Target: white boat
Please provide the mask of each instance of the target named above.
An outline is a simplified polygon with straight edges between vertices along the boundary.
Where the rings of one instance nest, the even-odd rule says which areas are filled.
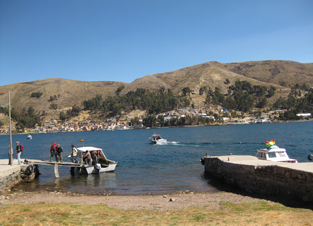
[[[71,161],[75,163],[80,163],[82,169],[84,173],[91,174],[96,174],[104,172],[113,172],[117,166],[117,162],[112,160],[107,159],[103,152],[101,148],[93,147],[78,147],[77,150],[77,156],[72,154],[68,156]],[[83,155],[88,151],[89,151],[92,157],[92,164],[90,165],[86,164],[83,160]]]
[[[29,134],[28,133],[27,139],[32,139],[32,136]]]
[[[264,160],[270,160],[268,161],[282,162],[297,163],[299,162],[295,159],[293,159],[289,158],[288,153],[287,155],[286,149],[282,148],[277,147],[279,146],[274,145],[266,149],[257,149],[257,153],[256,157],[259,159]]]
[[[153,134],[148,140],[153,144],[160,144],[167,143],[167,140],[162,138],[160,138],[162,137],[158,134],[153,133]]]

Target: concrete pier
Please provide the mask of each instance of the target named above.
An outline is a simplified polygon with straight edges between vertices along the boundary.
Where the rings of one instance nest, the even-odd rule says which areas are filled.
[[[290,163],[276,162],[261,160],[253,156],[237,155],[228,155],[226,156],[205,156],[200,160],[204,166],[205,173],[207,173],[221,179],[227,183],[232,184],[242,189],[259,194],[280,195],[287,195],[295,197],[305,201],[313,202],[313,162],[303,163]]]
[[[20,174],[21,165],[18,165],[18,162],[15,158],[13,161],[13,165],[8,165],[8,159],[0,159],[0,194],[3,194],[4,191],[9,189],[22,181]]]
[[[35,160],[29,159],[25,162],[23,158],[23,163],[20,165],[18,165],[18,161],[14,158],[12,166],[8,164],[8,159],[0,159],[0,195],[4,193],[6,190],[10,190],[14,186],[21,182],[30,182],[40,175],[38,168],[38,165],[49,165],[54,166],[54,172],[57,179],[59,176],[58,166],[75,167],[81,167],[81,165],[77,163],[66,162],[62,162]]]

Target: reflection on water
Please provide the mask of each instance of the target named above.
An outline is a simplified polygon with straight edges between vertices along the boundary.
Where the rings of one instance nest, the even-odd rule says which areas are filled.
[[[153,131],[147,130],[109,131],[70,133],[40,134],[34,134],[32,140],[27,140],[25,135],[13,135],[13,142],[19,140],[24,146],[23,158],[46,160],[50,159],[49,150],[52,142],[60,143],[64,150],[63,156],[65,161],[71,150],[71,144],[78,146],[83,145],[78,141],[83,139],[86,146],[94,146],[102,148],[107,157],[119,163],[114,173],[103,173],[99,175],[70,175],[70,167],[59,167],[60,179],[55,179],[53,166],[38,166],[41,174],[34,182],[18,185],[16,189],[29,190],[60,190],[66,192],[75,192],[93,194],[100,194],[112,192],[118,195],[129,194],[158,194],[169,193],[181,190],[187,190],[199,192],[214,192],[218,190],[226,190],[225,185],[219,183],[213,179],[203,175],[203,167],[199,161],[205,154],[212,155],[227,155],[229,152],[233,154],[255,155],[258,148],[265,148],[265,141],[275,139],[277,145],[286,149],[290,158],[294,158],[301,162],[308,162],[307,156],[313,152],[312,122],[302,122],[298,123],[260,124],[255,125],[217,126],[153,129],[159,134],[170,142],[160,145],[152,145],[147,141]],[[6,144],[10,141],[8,136],[0,136],[0,158],[7,158]]]

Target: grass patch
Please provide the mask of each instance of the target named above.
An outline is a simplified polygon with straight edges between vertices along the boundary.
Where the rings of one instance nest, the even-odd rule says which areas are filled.
[[[48,203],[5,205],[0,209],[0,225],[101,225],[218,225],[267,225],[277,224],[284,225],[304,225],[313,222],[313,211],[309,209],[286,207],[280,204],[261,201],[253,203],[242,203],[220,202],[220,208],[216,209],[211,209],[207,206],[198,206],[180,210],[169,210],[165,211],[155,210],[126,210],[110,208],[106,205],[82,205],[62,203]]]

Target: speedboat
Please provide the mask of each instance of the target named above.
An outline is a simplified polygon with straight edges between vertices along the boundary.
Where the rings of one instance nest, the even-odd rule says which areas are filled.
[[[103,152],[101,148],[93,147],[78,147],[77,149],[77,153],[75,153],[75,155],[72,154],[68,156],[71,162],[75,163],[79,163],[81,166],[76,168],[81,168],[83,173],[92,174],[96,174],[104,172],[113,172],[117,166],[117,162],[112,160],[107,159]],[[89,151],[91,155],[92,159],[92,164],[90,165],[85,163],[84,160],[83,156],[85,155],[87,151]],[[72,167],[72,170],[74,170],[74,167]]]
[[[29,134],[28,133],[27,139],[32,139],[32,136]]]
[[[167,143],[167,140],[162,138],[159,134],[157,134],[153,133],[153,134],[148,140],[153,144],[158,144]]]
[[[267,147],[267,149],[257,149],[257,154],[256,156],[258,159],[265,160],[273,161],[278,162],[282,162],[297,163],[299,162],[295,159],[288,158],[290,157],[288,155],[285,148],[279,148],[279,147],[275,145],[275,140],[270,140],[272,141],[266,141]]]

